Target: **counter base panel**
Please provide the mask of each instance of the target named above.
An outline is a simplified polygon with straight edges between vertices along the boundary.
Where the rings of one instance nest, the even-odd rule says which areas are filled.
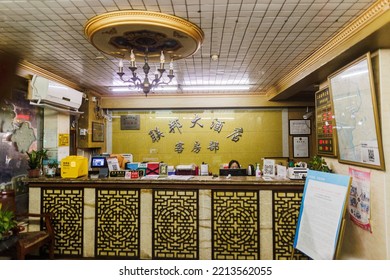
[[[111,183],[105,187],[68,186],[36,185],[30,186],[30,208],[53,213],[56,237],[55,242],[55,254],[59,257],[110,259],[204,259],[226,260],[291,259],[296,225],[299,213],[303,187],[296,186],[288,191],[285,186],[275,190],[246,188],[238,189],[205,188],[193,189],[183,187],[165,188],[145,185],[138,188],[127,188],[122,185],[117,187]],[[293,259],[308,259],[305,255],[295,251]]]

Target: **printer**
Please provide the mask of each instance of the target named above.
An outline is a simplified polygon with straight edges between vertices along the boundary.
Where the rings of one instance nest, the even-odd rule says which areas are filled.
[[[176,168],[176,175],[197,175],[197,168],[195,164],[189,164],[185,165],[183,164],[181,165],[177,165]]]
[[[287,175],[289,179],[296,180],[302,180],[306,179],[307,175],[308,168],[304,167],[289,167],[288,170],[288,175]]]

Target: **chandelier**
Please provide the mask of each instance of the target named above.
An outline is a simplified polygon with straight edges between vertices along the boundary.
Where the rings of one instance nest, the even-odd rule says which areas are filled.
[[[131,88],[142,90],[145,95],[152,91],[159,86],[171,83],[174,77],[173,70],[173,62],[190,56],[196,53],[203,42],[204,34],[202,30],[196,25],[182,18],[162,13],[136,10],[125,10],[121,11],[111,12],[96,16],[88,20],[84,28],[84,32],[90,43],[103,53],[113,56],[119,59],[119,70],[116,74],[122,82],[126,83]],[[126,77],[124,70],[124,64],[129,63],[129,76]],[[143,60],[143,64],[142,70],[137,67],[136,60]],[[169,69],[166,69],[165,56],[170,57]],[[156,70],[151,75],[153,63],[156,63]],[[107,85],[109,88],[113,85]]]
[[[133,49],[131,49],[130,54],[130,66],[128,67],[131,71],[131,77],[127,79],[124,78],[124,74],[123,69],[124,65],[122,59],[119,60],[119,70],[117,73],[122,81],[131,84],[130,87],[132,86],[137,89],[142,89],[146,96],[150,91],[154,89],[160,85],[166,85],[170,83],[175,76],[173,74],[173,59],[171,59],[169,66],[169,71],[167,76],[169,79],[169,81],[165,82],[161,79],[165,71],[166,71],[164,67],[165,61],[164,51],[161,51],[160,58],[160,67],[156,69],[154,73],[154,77],[151,82],[149,78],[150,67],[148,61],[148,48],[144,55],[144,64],[142,68],[143,70],[144,77],[140,78],[136,71],[137,70],[136,61]]]

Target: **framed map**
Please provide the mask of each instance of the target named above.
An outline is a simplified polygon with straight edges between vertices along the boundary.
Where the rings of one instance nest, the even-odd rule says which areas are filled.
[[[329,77],[329,83],[335,119],[335,129],[338,147],[338,158],[339,162],[371,168],[375,169],[384,170],[384,162],[383,151],[376,98],[374,89],[370,55],[368,53]]]

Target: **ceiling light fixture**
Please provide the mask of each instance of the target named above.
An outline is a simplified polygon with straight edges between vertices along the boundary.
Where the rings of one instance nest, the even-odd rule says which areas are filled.
[[[110,87],[109,89],[113,92],[134,92],[139,91],[141,90],[136,88],[125,86],[118,86],[116,87]],[[174,91],[178,90],[178,87],[176,86],[160,86],[156,88],[155,91]]]
[[[148,61],[148,48],[144,55],[144,64],[142,68],[143,70],[144,76],[142,80],[139,76],[136,71],[137,70],[134,52],[131,48],[130,57],[130,64],[129,68],[132,76],[127,79],[123,77],[125,73],[123,71],[123,67],[124,67],[122,58],[119,62],[119,70],[117,73],[122,81],[128,83],[132,84],[136,89],[142,89],[146,96],[151,90],[156,88],[160,85],[166,85],[172,82],[172,80],[175,76],[173,74],[173,59],[171,59],[169,69],[169,73],[167,76],[169,79],[169,81],[165,82],[161,79],[165,71],[166,71],[164,67],[165,59],[164,53],[165,52],[161,51],[160,60],[160,68],[156,69],[154,75],[154,79],[150,82],[149,77],[150,67]]]
[[[171,83],[174,77],[173,70],[173,62],[190,56],[197,52],[203,42],[204,34],[202,30],[196,25],[182,18],[157,12],[130,10],[111,12],[96,16],[90,19],[86,24],[84,28],[84,33],[89,40],[98,50],[102,52],[120,59],[118,64],[119,70],[117,74],[122,82],[129,83],[129,87],[142,90],[146,95],[161,85],[165,85]],[[142,74],[137,73],[136,57],[144,61]],[[125,79],[124,66],[124,61],[129,60],[130,77]],[[153,76],[150,75],[151,65],[154,61],[157,65]],[[170,62],[168,71],[165,70],[165,56],[167,56]],[[163,75],[166,71],[168,79],[164,80]]]
[[[247,85],[190,85],[188,86],[182,86],[181,89],[185,91],[217,91],[226,90],[230,91],[235,90],[249,90],[251,86]]]

